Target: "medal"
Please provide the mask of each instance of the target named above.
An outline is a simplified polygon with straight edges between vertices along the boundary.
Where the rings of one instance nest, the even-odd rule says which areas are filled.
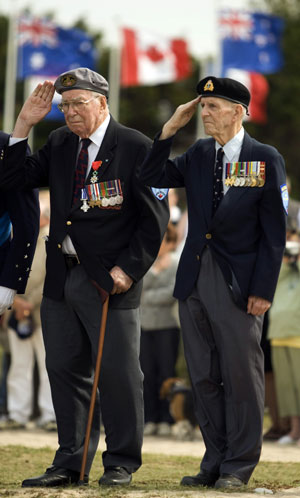
[[[98,170],[100,167],[102,163],[101,159],[100,161],[95,161],[92,163],[92,167],[93,171],[90,181],[92,182],[90,183],[96,183],[98,180]]]
[[[83,211],[86,212],[88,211],[90,207],[87,202],[88,196],[85,188],[81,189],[81,199],[80,199],[83,203],[81,207],[79,208]]]
[[[234,174],[230,179],[230,186],[233,186],[236,179],[236,177]]]
[[[109,199],[105,197],[101,199],[101,204],[103,207],[107,207],[109,204]]]

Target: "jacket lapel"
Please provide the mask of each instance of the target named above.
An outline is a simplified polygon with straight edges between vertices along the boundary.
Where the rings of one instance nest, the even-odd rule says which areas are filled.
[[[74,178],[77,158],[78,148],[78,136],[71,132],[69,132],[65,138],[62,144],[63,169],[64,181],[64,185],[66,185],[65,192],[65,196],[66,208],[69,210],[72,203],[73,192],[74,186]]]
[[[209,140],[203,151],[203,156],[201,161],[203,165],[200,165],[200,176],[201,194],[200,196],[203,210],[206,221],[208,223],[210,222],[212,214],[212,206],[213,184],[213,180],[215,157],[215,150],[214,145],[215,141],[213,139],[209,139]]]
[[[102,161],[101,165],[97,171],[98,183],[110,164],[114,156],[114,149],[117,144],[117,124],[115,120],[114,120],[111,115],[109,124],[97,155],[95,161]],[[85,183],[90,185],[91,181],[91,178],[93,171],[92,167]]]
[[[234,209],[237,201],[247,192],[250,187],[230,187],[226,194],[221,201],[219,206],[212,220],[212,228],[217,224],[223,221],[227,217],[229,212]],[[250,161],[252,156],[252,141],[249,135],[245,132],[243,143],[239,158],[240,162],[246,161]]]

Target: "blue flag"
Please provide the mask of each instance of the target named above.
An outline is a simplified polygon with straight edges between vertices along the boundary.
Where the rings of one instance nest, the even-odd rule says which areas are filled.
[[[279,71],[283,65],[283,59],[281,51],[281,38],[284,26],[283,20],[277,16],[256,12],[238,11],[229,9],[220,12],[219,23],[221,38],[222,75],[225,75],[227,68],[233,68],[262,73],[273,73]]]
[[[91,69],[95,67],[96,52],[94,48],[92,38],[86,33],[78,29],[65,29],[55,25],[52,21],[27,16],[21,18],[19,22],[18,39],[19,39],[18,62],[18,78],[23,79],[29,76],[37,75],[50,76],[55,76],[76,67],[87,67]]]

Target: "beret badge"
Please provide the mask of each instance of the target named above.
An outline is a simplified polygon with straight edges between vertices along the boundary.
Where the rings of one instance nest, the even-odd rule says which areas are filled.
[[[212,91],[214,90],[214,86],[212,81],[210,80],[208,80],[205,85],[204,87],[204,91]]]
[[[72,74],[67,74],[61,77],[61,84],[65,87],[70,87],[75,85],[77,81],[77,78]]]

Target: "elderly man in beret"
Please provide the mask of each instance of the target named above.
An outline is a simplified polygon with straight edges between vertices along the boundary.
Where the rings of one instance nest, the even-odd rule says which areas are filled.
[[[169,217],[166,190],[161,190],[159,197],[138,179],[138,170],[151,144],[151,140],[135,130],[126,128],[115,121],[110,114],[108,106],[108,83],[102,76],[86,68],[78,68],[58,76],[54,85],[47,81],[38,85],[21,109],[8,147],[0,164],[0,176],[1,188],[28,186],[33,187],[49,187],[51,206],[50,234],[46,241],[47,263],[41,314],[47,366],[58,427],[59,446],[51,466],[40,476],[23,480],[22,487],[43,487],[62,486],[79,481],[93,380],[93,368],[97,354],[103,301],[110,295],[99,386],[86,465],[85,482],[98,446],[100,430],[100,411],[105,430],[107,448],[103,455],[104,474],[99,481],[99,485],[125,485],[131,482],[132,474],[141,466],[141,450],[144,420],[143,411],[143,376],[139,362],[140,325],[139,320],[139,306],[143,276],[156,258]],[[32,127],[44,118],[50,110],[55,89],[63,96],[59,108],[64,113],[66,125],[52,132],[45,145],[31,156],[26,157],[26,139]]]
[[[209,76],[200,81],[197,87],[199,95],[196,99],[178,107],[155,140],[153,146],[142,167],[141,179],[145,184],[160,187],[185,187],[188,207],[188,233],[178,269],[174,295],[178,298],[185,353],[193,389],[197,417],[206,447],[198,475],[182,477],[181,485],[235,489],[247,483],[260,457],[264,406],[264,378],[263,355],[260,345],[263,316],[270,306],[273,298],[285,244],[285,230],[288,199],[283,158],[274,147],[259,143],[245,132],[242,123],[250,101],[249,90],[239,82],[231,79]],[[205,131],[211,138],[200,139],[180,156],[170,161],[169,156],[174,136],[178,130],[187,124],[199,105],[202,109],[202,118]]]

